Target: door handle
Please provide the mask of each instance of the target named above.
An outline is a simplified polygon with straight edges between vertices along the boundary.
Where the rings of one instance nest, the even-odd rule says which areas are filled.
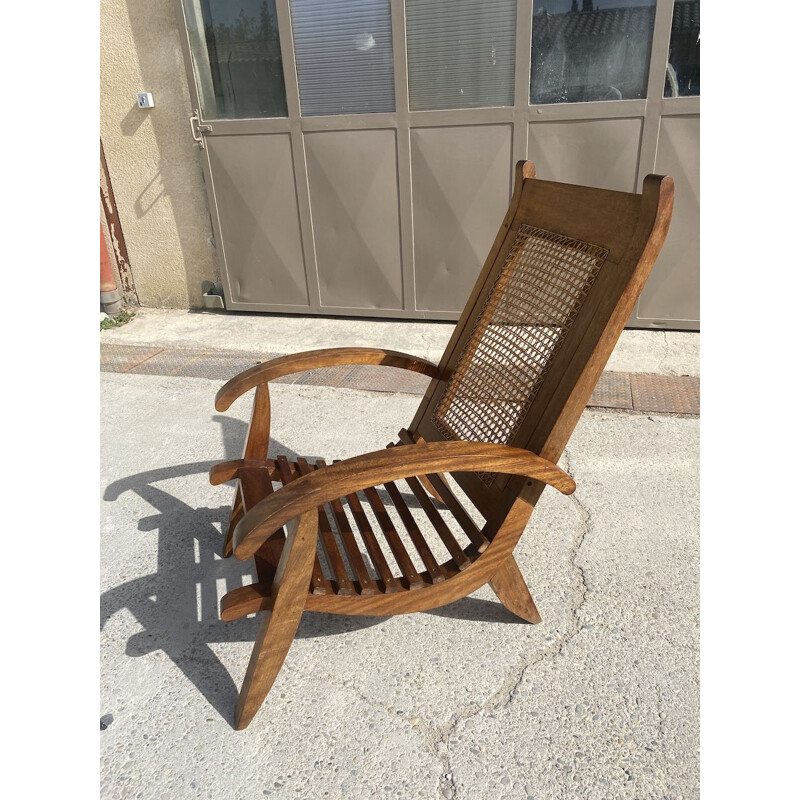
[[[192,139],[198,144],[201,149],[205,149],[203,134],[206,133],[212,132],[212,126],[208,124],[204,124],[200,122],[199,111],[195,108],[190,118],[190,124]]]

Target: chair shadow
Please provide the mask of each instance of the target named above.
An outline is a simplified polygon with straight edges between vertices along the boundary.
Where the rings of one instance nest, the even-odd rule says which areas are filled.
[[[425,613],[437,616],[460,620],[509,624],[529,625],[530,623],[521,619],[509,611],[497,600],[493,601],[468,596],[447,605],[429,610]]]
[[[158,531],[156,572],[127,581],[101,593],[101,630],[117,612],[126,609],[143,629],[127,640],[125,654],[134,658],[161,650],[231,726],[238,688],[213,649],[211,644],[255,641],[259,619],[246,618],[227,624],[219,619],[218,602],[222,595],[255,579],[252,563],[221,558],[224,530],[229,517],[230,505],[194,508],[155,484],[205,473],[218,461],[199,461],[137,473],[109,484],[102,499],[116,503],[126,492],[133,492],[149,503],[156,513],[138,520],[138,532]],[[386,617],[347,616],[309,612],[303,616],[295,638],[302,639],[338,635],[380,624]],[[498,622],[518,621],[499,604],[468,597],[427,613],[453,618]],[[228,459],[241,452],[247,425],[236,420],[217,418],[223,426],[223,443]],[[298,455],[273,440],[269,452],[284,453],[291,459]]]

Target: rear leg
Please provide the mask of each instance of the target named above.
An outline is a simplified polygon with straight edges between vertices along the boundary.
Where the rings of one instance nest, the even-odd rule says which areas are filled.
[[[541,618],[527,586],[513,555],[509,556],[492,576],[489,584],[502,604],[513,614],[533,624],[541,623]]]

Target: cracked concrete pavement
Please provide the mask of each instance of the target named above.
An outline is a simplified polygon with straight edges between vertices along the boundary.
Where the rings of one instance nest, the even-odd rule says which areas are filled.
[[[206,471],[216,460],[239,457],[249,417],[249,398],[221,416],[212,409],[217,382],[202,379],[102,373],[101,718],[102,798],[120,798],[451,798],[475,800],[545,798],[695,798],[699,796],[699,614],[698,419],[587,410],[561,459],[579,487],[571,498],[546,490],[515,553],[544,620],[536,627],[520,622],[501,607],[487,586],[457,603],[426,613],[378,619],[306,613],[275,686],[251,726],[243,733],[231,729],[232,713],[254,638],[257,620],[218,621],[218,598],[249,579],[250,565],[218,556],[232,488],[209,486]],[[273,386],[273,454],[342,458],[382,447],[410,420],[419,398],[316,386]]]

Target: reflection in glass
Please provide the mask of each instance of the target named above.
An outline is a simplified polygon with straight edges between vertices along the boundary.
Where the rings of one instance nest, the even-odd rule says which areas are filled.
[[[498,0],[488,3],[483,0],[406,0],[409,95],[410,110],[423,110],[508,106],[513,104],[514,92],[516,0]]]
[[[646,92],[655,10],[655,0],[535,0],[532,31],[531,104],[633,99],[646,97]]]
[[[664,97],[670,97],[700,95],[700,0],[676,0],[674,5],[668,62],[665,81]]]
[[[285,117],[287,112],[275,0],[184,0],[193,64],[199,92],[203,117],[207,119]]]
[[[292,26],[302,115],[310,115],[391,112],[395,111],[390,0],[291,0]]]

